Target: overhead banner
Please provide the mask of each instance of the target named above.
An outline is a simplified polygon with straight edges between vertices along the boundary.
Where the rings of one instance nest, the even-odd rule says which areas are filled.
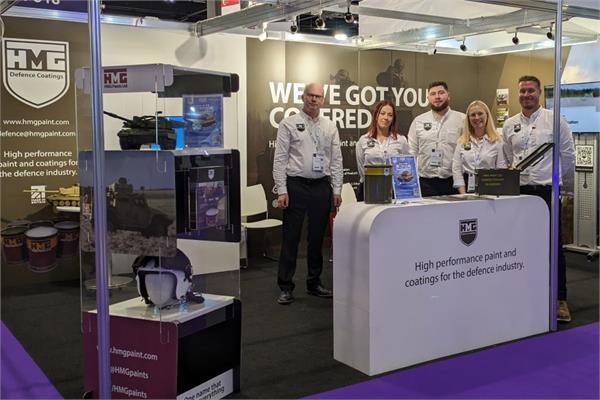
[[[358,138],[367,131],[372,119],[372,111],[377,102],[387,99],[395,105],[397,117],[397,128],[401,134],[406,135],[413,118],[429,109],[427,98],[427,84],[434,80],[446,80],[452,87],[459,88],[452,100],[452,107],[462,111],[475,95],[477,87],[465,74],[476,76],[477,66],[471,58],[439,55],[433,58],[425,54],[384,50],[360,51],[346,47],[290,42],[270,41],[261,42],[254,39],[247,39],[247,73],[248,109],[247,118],[248,184],[261,183],[266,190],[271,208],[276,196],[272,176],[272,165],[278,125],[281,120],[300,111],[303,106],[301,96],[306,83],[319,82],[324,85],[325,99],[320,115],[335,121],[339,131],[343,157],[344,181],[357,185],[359,179],[356,164],[355,148]],[[272,208],[268,212],[279,213],[277,209]],[[266,67],[264,60],[271,60]]]

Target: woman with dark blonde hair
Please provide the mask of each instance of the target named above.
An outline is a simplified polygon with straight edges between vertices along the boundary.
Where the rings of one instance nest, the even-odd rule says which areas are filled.
[[[389,158],[395,155],[404,154],[409,154],[409,149],[407,140],[405,136],[399,134],[396,130],[396,111],[393,103],[386,100],[378,102],[373,112],[372,120],[367,132],[360,137],[356,145],[356,157],[358,170],[361,184],[359,188],[358,199],[362,201],[362,187],[364,180],[364,165],[385,165],[390,163]]]
[[[475,191],[475,174],[477,169],[485,169],[506,168],[506,162],[503,151],[503,142],[501,137],[496,131],[490,111],[486,104],[479,100],[474,100],[467,108],[464,126],[456,147],[452,164],[454,187],[462,194]]]

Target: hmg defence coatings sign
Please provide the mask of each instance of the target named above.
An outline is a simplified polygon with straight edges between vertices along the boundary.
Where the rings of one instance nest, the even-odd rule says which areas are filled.
[[[49,105],[60,99],[67,91],[69,87],[69,42],[24,39],[4,38],[2,42],[2,54],[5,61],[3,65],[3,79],[4,85],[8,92],[20,101],[34,108],[41,108]]]

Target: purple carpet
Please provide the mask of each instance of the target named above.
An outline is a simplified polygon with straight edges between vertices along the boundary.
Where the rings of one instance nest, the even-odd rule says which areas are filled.
[[[63,398],[17,340],[4,324],[0,321],[1,326],[0,335],[0,399],[61,399]]]
[[[360,383],[311,396],[314,399],[408,399],[438,398],[485,399],[495,398],[560,399],[599,399],[599,324],[595,323],[559,332],[535,337],[406,369]]]

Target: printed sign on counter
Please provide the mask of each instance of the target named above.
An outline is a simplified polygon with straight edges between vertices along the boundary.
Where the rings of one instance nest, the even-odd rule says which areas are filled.
[[[420,198],[421,196],[419,181],[416,166],[415,157],[411,155],[402,155],[398,156],[390,157],[392,168],[394,197],[396,200],[407,199]]]

